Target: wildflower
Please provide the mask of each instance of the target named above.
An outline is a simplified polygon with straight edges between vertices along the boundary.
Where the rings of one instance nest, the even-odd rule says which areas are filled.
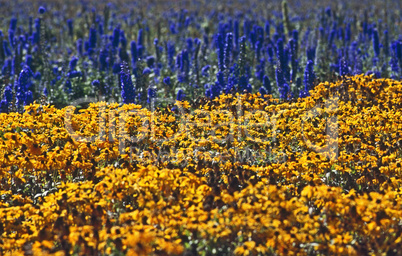
[[[143,29],[140,29],[138,32],[137,40],[138,46],[142,46],[143,44]]]
[[[265,97],[263,96],[268,94],[266,89],[264,88],[266,87],[260,87],[259,92],[260,94],[262,95],[260,96],[264,98]]]
[[[166,77],[163,79],[163,83],[167,85],[168,86],[172,85],[171,84],[171,80],[170,77]]]
[[[2,99],[0,102],[0,113],[8,113],[9,103],[6,99]]]
[[[72,92],[72,85],[70,80],[68,80],[70,79],[66,80],[64,87],[65,92],[70,93]]]
[[[67,19],[67,21],[68,33],[70,37],[73,37],[73,20],[71,19]]]
[[[33,103],[34,99],[33,101],[33,96],[32,91],[28,90],[25,94],[25,96],[24,100],[23,105],[26,106],[32,103]]]
[[[225,55],[224,50],[225,43],[224,40],[223,35],[219,34],[217,34],[216,37],[216,42],[218,58],[218,66],[220,71],[223,71],[225,67],[224,60]]]
[[[38,10],[39,15],[40,14],[44,14],[46,11],[45,7],[41,6],[40,6]]]
[[[77,71],[73,70],[73,71],[68,72],[68,77],[71,78],[75,78],[80,77],[82,76],[82,72],[81,71]]]
[[[143,75],[147,75],[151,73],[152,72],[150,68],[146,67],[143,71]]]
[[[131,57],[132,65],[134,68],[137,61],[138,57],[137,50],[137,45],[135,41],[131,41],[131,45],[130,43],[131,49]]]
[[[339,74],[342,76],[347,75],[349,72],[348,66],[347,62],[345,58],[341,58],[339,61]]]
[[[83,42],[81,38],[79,38],[78,40],[77,38],[76,45],[77,51],[81,57],[83,54]]]
[[[375,57],[378,57],[380,52],[380,47],[378,31],[375,29],[373,32],[373,48],[375,55]]]
[[[313,61],[309,60],[307,63],[305,70],[304,77],[304,82],[305,90],[306,92],[312,89],[313,89],[314,82],[315,80],[314,65]]]
[[[114,48],[118,48],[120,41],[121,32],[122,32],[119,27],[115,27],[117,28],[114,28],[113,33],[113,37],[112,35],[113,40],[112,41],[112,45]]]
[[[124,104],[134,103],[135,97],[135,92],[134,85],[133,85],[130,73],[128,71],[122,70],[120,73],[121,87],[122,89],[121,94],[123,101]]]
[[[93,80],[92,83],[91,83],[94,88],[99,88],[100,84],[99,80]]]
[[[224,55],[224,61],[225,69],[228,69],[230,65],[232,51],[233,45],[233,34],[231,33],[227,33],[226,36],[225,44]]]
[[[316,47],[311,47],[307,48],[306,52],[307,56],[307,60],[310,61],[312,61],[314,63],[316,55]]]
[[[108,59],[109,53],[107,49],[105,48],[101,50],[99,54],[100,71],[106,71],[108,68]]]
[[[272,94],[272,89],[269,77],[265,75],[263,78],[263,85],[267,93],[268,94]]]
[[[147,103],[151,103],[152,99],[156,98],[156,88],[148,88]]]
[[[146,58],[146,62],[149,68],[153,68],[154,66],[155,61],[155,57],[153,56],[149,56]]]
[[[179,89],[177,93],[177,97],[176,100],[179,101],[183,101],[185,96],[185,95],[182,89]]]
[[[203,67],[201,72],[202,76],[207,77],[209,77],[209,73],[208,72],[211,66],[209,65],[207,65]]]
[[[77,63],[79,59],[75,56],[73,56],[73,57],[70,61],[69,65],[70,67],[70,71],[71,71],[75,70],[75,68],[77,65]]]
[[[89,33],[89,45],[90,49],[92,49],[96,48],[97,38],[97,33],[96,28],[92,27],[91,26]]]

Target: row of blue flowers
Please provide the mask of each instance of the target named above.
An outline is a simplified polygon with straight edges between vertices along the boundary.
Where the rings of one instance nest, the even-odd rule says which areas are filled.
[[[305,97],[318,81],[335,79],[339,76],[373,72],[378,77],[402,78],[402,39],[399,34],[401,19],[391,2],[387,12],[379,13],[361,3],[361,9],[351,13],[343,9],[345,2],[336,7],[310,7],[302,13],[296,11],[300,7],[297,3],[275,2],[262,15],[257,8],[265,5],[262,0],[248,7],[246,0],[225,3],[225,9],[208,5],[204,9],[194,0],[190,9],[177,8],[174,1],[170,2],[175,7],[165,9],[166,5],[150,4],[142,6],[140,1],[121,4],[77,2],[67,12],[63,12],[59,4],[45,3],[32,14],[29,10],[18,12],[19,4],[7,3],[11,11],[5,19],[10,28],[0,31],[0,65],[1,69],[0,112],[22,111],[23,106],[45,97],[47,101],[58,106],[63,106],[77,102],[101,100],[161,106],[180,100],[195,102],[198,97],[216,98],[223,93],[250,93],[271,94],[284,100]]]

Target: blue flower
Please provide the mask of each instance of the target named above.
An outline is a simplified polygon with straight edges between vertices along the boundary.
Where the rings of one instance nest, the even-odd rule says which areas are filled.
[[[152,99],[156,98],[156,88],[148,88],[148,92],[147,96],[148,95],[147,99],[147,103],[151,103]]]
[[[151,73],[152,72],[150,68],[146,67],[143,71],[143,75],[147,75]]]
[[[9,29],[15,31],[17,28],[17,21],[18,21],[16,17],[12,17],[10,21],[10,24]]]
[[[185,96],[186,96],[183,91],[184,90],[180,89],[178,91],[176,100],[179,101],[183,101]]]
[[[288,99],[288,96],[290,89],[289,85],[286,83],[281,87],[279,88],[280,98],[282,99],[286,99],[284,100]]]
[[[75,69],[79,59],[75,56],[70,60],[69,64],[71,72],[72,71]]]
[[[89,47],[93,49],[96,48],[97,37],[96,33],[96,29],[93,27],[90,28],[89,37]],[[88,48],[87,50],[89,50]]]
[[[209,77],[209,72],[208,72],[211,66],[209,65],[204,66],[201,70],[201,72],[202,76],[207,77]]]
[[[375,29],[374,28],[373,35],[373,49],[376,57],[378,57],[380,53],[380,52],[379,35],[377,30]]]
[[[122,88],[121,94],[122,98],[124,104],[134,103],[135,99],[135,89],[133,85],[132,79],[130,74],[123,71],[120,71],[121,88]]]
[[[23,104],[25,105],[23,106],[26,106],[33,103],[33,97],[32,90],[31,92],[30,90],[26,92],[25,99]]]
[[[140,29],[138,32],[137,41],[139,46],[142,46],[143,44],[143,29]]]
[[[77,39],[76,44],[77,51],[81,57],[83,54],[83,41],[80,37],[80,39]]]
[[[346,59],[342,57],[341,59],[340,57],[339,64],[339,75],[342,76],[346,75],[350,72],[349,71],[348,65]]]
[[[310,96],[308,91],[302,90],[301,92],[300,90],[299,96],[300,98],[304,98]]]
[[[26,56],[26,60],[25,63],[28,67],[32,68],[32,59],[33,61],[32,55],[27,54]]]
[[[65,92],[70,93],[71,93],[72,89],[72,85],[70,80],[68,80],[70,79],[66,80],[64,87]]]
[[[112,45],[114,48],[117,48],[119,44],[120,40],[119,41],[120,37],[120,29],[117,27],[116,27],[113,32],[113,36]]]
[[[2,101],[1,99],[0,106],[0,113],[8,113],[9,102],[7,102],[4,98]]]
[[[263,98],[265,97],[263,96],[268,94],[265,88],[264,87],[260,87],[259,92],[260,93],[262,98]]]
[[[285,83],[285,79],[284,74],[282,69],[279,64],[279,66],[275,69],[277,70],[275,70],[276,76],[277,87],[279,88],[283,87]]]
[[[68,75],[69,78],[73,78],[80,77],[82,76],[82,72],[80,71],[74,71],[76,70],[69,72]]]
[[[126,48],[127,44],[127,40],[125,36],[124,30],[120,30],[120,40],[121,46],[124,50]]]
[[[6,56],[9,57],[7,56],[12,56],[11,50],[10,49],[8,45],[8,41],[4,40],[3,41],[3,49],[5,53]]]
[[[71,38],[73,35],[73,21],[72,19],[68,19],[67,21],[68,33]]]
[[[44,14],[46,11],[45,7],[41,6],[40,6],[38,10],[39,15],[40,14]]]
[[[12,88],[11,85],[9,85],[5,87],[4,92],[4,96],[3,98],[8,102],[12,102],[13,96]]]
[[[107,61],[109,54],[108,50],[106,49],[102,49],[99,54],[99,58],[100,68],[99,66],[100,71],[106,71],[108,66],[108,62]]]
[[[314,82],[315,80],[314,65],[313,61],[309,60],[308,61],[305,70],[304,75],[304,79],[305,91],[309,91],[309,90],[313,89]]]
[[[268,94],[272,94],[272,88],[271,83],[269,77],[265,75],[263,78],[263,85],[266,90]]]
[[[155,57],[153,56],[148,56],[146,59],[147,66],[150,68],[153,68],[155,61]]]
[[[119,63],[114,63],[113,66],[112,70],[113,74],[119,74],[117,73],[121,72],[121,67]]]
[[[42,80],[41,79],[41,74],[38,70],[34,75],[34,77],[33,78],[38,81]]]
[[[131,49],[131,56],[132,66],[134,67],[137,61],[138,57],[137,50],[137,46],[135,41],[131,41],[130,45]]]
[[[92,82],[92,86],[96,88],[99,88],[100,84],[99,80],[93,80]]]
[[[224,64],[224,48],[225,44],[224,43],[224,39],[222,35],[221,34],[217,34],[216,38],[216,42],[215,42],[217,47],[218,59],[218,64],[219,70],[223,71],[225,67]]]
[[[314,46],[312,47],[308,47],[306,51],[307,59],[308,60],[312,61],[314,64],[316,53],[316,47]]]
[[[225,67],[223,68],[227,69],[229,68],[231,60],[231,56],[233,47],[233,34],[231,33],[227,33],[226,36],[224,52],[224,63]]]
[[[169,86],[171,85],[171,80],[169,76],[167,78],[166,76],[163,80],[163,83]]]

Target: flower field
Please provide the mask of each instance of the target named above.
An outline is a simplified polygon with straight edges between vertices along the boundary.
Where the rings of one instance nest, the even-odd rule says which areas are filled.
[[[29,105],[24,113],[1,114],[1,202],[0,215],[5,217],[1,223],[2,238],[1,251],[7,255],[29,254],[42,255],[149,254],[162,255],[187,254],[250,255],[254,254],[291,255],[331,254],[358,255],[373,253],[399,254],[402,240],[401,161],[401,129],[402,83],[387,79],[376,79],[366,76],[347,77],[336,83],[321,83],[311,92],[311,96],[292,102],[281,103],[267,95],[264,99],[258,94],[223,95],[191,111],[187,102],[177,102],[179,114],[167,108],[152,112],[133,104],[120,106],[103,102],[90,104],[87,109],[74,112],[74,107],[59,109],[49,106]],[[325,125],[337,130],[337,137],[327,136]],[[321,106],[312,112],[312,106]],[[337,122],[328,121],[337,116]]]
[[[402,21],[400,1],[340,1],[336,2],[243,0],[214,2],[204,1],[98,1],[72,0],[70,4],[59,1],[0,1],[0,223],[0,255],[317,255],[402,255],[402,67]]]

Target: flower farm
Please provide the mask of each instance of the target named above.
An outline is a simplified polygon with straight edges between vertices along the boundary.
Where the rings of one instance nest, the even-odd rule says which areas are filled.
[[[400,1],[340,1],[336,3],[306,1],[223,1],[217,4],[206,1],[133,1],[95,2],[74,0],[70,3],[59,1],[17,1],[1,2],[0,37],[0,220],[0,255],[348,255],[402,255],[402,21]]]

